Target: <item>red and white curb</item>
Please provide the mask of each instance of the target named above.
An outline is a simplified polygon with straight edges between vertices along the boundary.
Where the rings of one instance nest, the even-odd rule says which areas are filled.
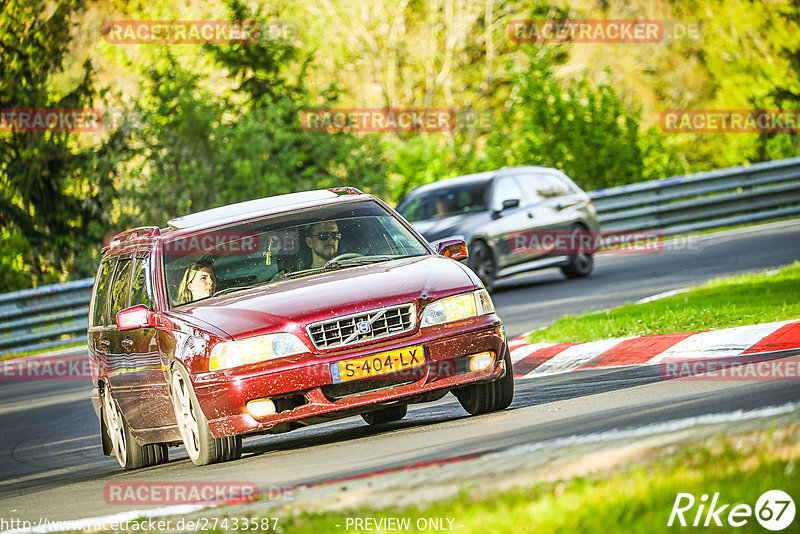
[[[800,348],[800,321],[793,320],[702,332],[678,333],[578,343],[527,343],[522,336],[509,340],[509,346],[515,379],[524,379],[561,373],[575,370],[658,364],[666,358],[696,359],[713,358],[726,358],[766,352]]]

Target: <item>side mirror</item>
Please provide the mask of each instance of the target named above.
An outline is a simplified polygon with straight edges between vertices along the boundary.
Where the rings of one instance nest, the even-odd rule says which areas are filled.
[[[467,245],[463,238],[457,237],[459,238],[451,238],[435,242],[433,245],[437,252],[437,254],[459,261],[467,259],[468,255]]]
[[[140,328],[155,327],[155,322],[156,314],[145,305],[140,304],[120,311],[116,314],[116,325],[118,330],[122,331]]]
[[[507,199],[504,200],[500,209],[494,209],[492,212],[492,218],[496,219],[500,217],[502,212],[508,209],[515,208],[520,205],[520,199]]]

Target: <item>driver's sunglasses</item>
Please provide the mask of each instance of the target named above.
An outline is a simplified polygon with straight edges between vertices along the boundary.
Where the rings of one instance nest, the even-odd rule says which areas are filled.
[[[332,239],[337,240],[341,239],[342,235],[341,232],[317,232],[312,235],[321,241],[327,241],[332,238]]]

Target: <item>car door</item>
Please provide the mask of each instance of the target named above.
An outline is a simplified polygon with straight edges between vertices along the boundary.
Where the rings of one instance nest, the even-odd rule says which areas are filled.
[[[523,172],[518,175],[517,179],[528,199],[528,215],[530,219],[530,237],[524,245],[527,250],[526,254],[529,259],[535,259],[551,253],[562,254],[567,251],[569,241],[564,238],[569,230],[574,218],[565,209],[568,205],[569,192],[565,183],[546,172]]]
[[[132,341],[127,354],[128,370],[130,374],[132,392],[138,407],[135,418],[128,422],[134,429],[151,429],[176,424],[169,395],[169,389],[165,367],[158,344],[157,331],[154,325],[126,331],[126,337]],[[151,259],[149,254],[142,254],[134,259],[129,306],[144,305],[155,312],[155,305],[151,267]]]
[[[516,235],[528,229],[530,225],[530,219],[524,195],[514,176],[510,175],[496,177],[493,181],[489,201],[491,216],[491,220],[487,226],[486,232],[494,252],[498,268],[502,269],[526,261],[528,258],[515,252],[513,244]],[[504,203],[518,201],[517,205],[504,208]]]
[[[117,260],[117,257],[108,257],[101,262],[90,307],[88,336],[89,356],[93,371],[93,380],[96,384],[97,378],[105,378],[114,369],[109,355],[110,340],[106,331],[108,323],[108,309],[109,291]]]
[[[106,342],[109,365],[108,380],[111,386],[112,393],[125,417],[129,421],[137,418],[136,412],[137,408],[132,388],[134,384],[128,365],[128,355],[133,342],[127,332],[118,330],[116,324],[116,313],[128,307],[130,283],[133,261],[130,256],[121,256],[117,262],[109,293],[109,301],[108,324],[105,330]]]

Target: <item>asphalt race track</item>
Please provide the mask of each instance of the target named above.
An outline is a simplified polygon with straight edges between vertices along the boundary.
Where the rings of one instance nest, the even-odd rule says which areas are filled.
[[[404,420],[378,428],[369,427],[358,417],[276,436],[261,436],[245,440],[242,460],[199,468],[190,464],[182,448],[170,448],[170,464],[126,473],[120,471],[114,458],[102,456],[99,441],[99,425],[88,398],[89,385],[81,381],[0,381],[0,517],[38,521],[95,517],[123,512],[131,507],[106,505],[103,489],[108,482],[161,481],[226,481],[253,482],[262,487],[289,487],[399,467],[417,462],[482,453],[571,436],[637,427],[689,417],[800,403],[800,391],[794,382],[663,381],[655,368],[631,368],[571,373],[518,382],[514,403],[504,412],[469,418],[451,395],[433,404],[413,406]],[[683,248],[669,246],[657,254],[607,254],[597,257],[594,276],[584,280],[565,280],[558,271],[543,271],[504,282],[493,297],[510,337],[545,324],[561,315],[617,305],[678,288],[696,285],[716,276],[779,267],[800,259],[800,220],[696,237]]]

